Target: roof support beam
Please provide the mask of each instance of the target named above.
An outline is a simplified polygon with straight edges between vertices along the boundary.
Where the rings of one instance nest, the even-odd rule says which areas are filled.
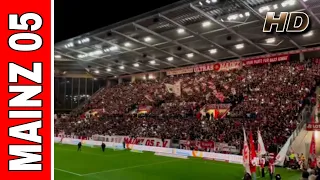
[[[248,4],[245,1],[241,0],[236,0],[241,4],[248,10],[254,14],[259,20],[264,22],[265,18],[259,13]],[[289,37],[290,36],[285,35],[284,37],[288,39],[293,45],[300,49],[304,48],[302,47],[295,42],[294,40]],[[274,35],[278,37],[279,37],[279,36],[276,32]]]
[[[82,60],[66,54],[62,53],[58,51],[55,51],[55,53],[59,54],[64,56],[75,60],[79,65],[85,69],[85,71],[87,71],[87,67],[80,62],[87,62],[83,60]],[[105,66],[98,63],[91,62],[89,63],[95,64],[99,66]],[[115,75],[115,74],[108,72],[107,74]]]
[[[320,19],[311,11],[313,10],[310,10],[308,6],[307,6],[303,0],[298,0],[300,3],[311,16],[316,20],[319,25],[320,25]]]
[[[265,53],[269,54],[269,52],[265,49],[257,45],[253,42],[247,38],[233,30],[234,29],[231,29],[225,25],[214,18],[210,16],[210,15],[196,7],[191,4],[190,3],[190,7],[208,19],[217,24],[221,26],[225,29],[229,31],[231,33],[236,35],[248,43],[264,52]]]
[[[199,38],[219,48],[226,51],[231,54],[239,58],[241,58],[241,55],[238,54],[233,51],[230,50],[217,43],[215,43],[215,42],[208,39],[202,35],[198,33],[193,31],[186,27],[167,17],[161,14],[159,14],[159,17],[180,28],[182,28],[186,30],[186,31],[194,36]]]
[[[197,54],[202,57],[212,61],[217,61],[217,60],[209,56],[199,52],[200,51],[198,51],[194,49],[184,45],[176,41],[161,35],[147,28],[135,23],[132,23],[134,26],[144,31],[149,33],[162,39],[168,42],[174,43],[175,44],[196,54]]]
[[[135,54],[143,56],[143,53],[138,52],[136,49],[131,49],[120,46],[117,44],[112,43],[108,41],[95,36],[93,38],[100,41],[104,42],[108,44],[118,46],[118,47],[123,49],[128,51],[124,53],[130,52],[135,53]],[[146,58],[150,59],[151,60],[155,60],[172,67],[177,67],[177,66],[168,62],[160,60],[156,58],[151,57],[147,55]],[[143,47],[143,48],[147,48],[148,47]],[[157,68],[156,68],[156,69],[160,70]],[[142,49],[142,48],[138,48],[141,49]],[[154,66],[153,68],[155,68]],[[139,41],[138,42],[139,44]]]
[[[134,53],[140,56],[143,56],[143,53],[140,53],[134,50],[132,50],[128,48],[121,46],[119,46],[119,45],[108,41],[95,36],[91,37],[93,38],[100,41],[104,43],[107,43],[108,45],[115,46],[119,47],[119,48],[124,50],[130,52]],[[160,69],[153,66],[148,65],[144,65],[146,66],[156,70],[160,70]],[[149,58],[153,60],[151,57],[147,57]],[[161,60],[156,59],[156,60],[160,61]]]
[[[108,59],[102,57],[98,57],[98,59],[101,59],[111,63],[115,65],[118,65],[119,67],[119,64],[112,61],[108,61]],[[130,67],[130,68],[135,70],[139,72],[147,72],[144,70],[133,67]],[[102,50],[97,48],[93,46],[88,48],[92,48],[96,50]],[[119,70],[119,71],[126,72],[126,71]],[[121,46],[115,45],[113,45],[119,47]],[[87,45],[86,47],[88,47]]]
[[[140,53],[138,52],[133,52],[140,50],[148,48],[144,46],[134,49],[129,49],[128,51],[119,53],[118,55],[123,54],[125,54],[129,52]],[[235,26],[231,26],[228,28],[240,27],[245,25],[249,25],[253,23],[260,21],[258,20],[253,20],[255,21],[246,22],[241,24],[233,25]],[[200,34],[198,34],[203,36],[204,35],[216,32],[223,31],[224,29],[225,28],[220,28],[218,29],[217,29],[206,32]],[[88,37],[97,39],[98,38],[101,40],[103,40],[100,38],[96,36],[107,32],[102,32],[100,33],[96,33],[98,34],[88,36]],[[190,35],[190,36],[179,38],[181,39],[177,39],[177,41],[185,40],[190,38],[194,37],[194,35]],[[156,47],[163,44],[165,44],[168,42],[163,42],[161,43],[155,44],[152,46]],[[111,43],[109,41],[104,40],[107,44],[107,42]],[[103,58],[107,56],[101,56]],[[118,45],[116,44],[115,44],[113,45]],[[142,53],[139,54],[142,55]],[[151,59],[152,60],[155,58]],[[156,58],[155,60],[157,60]]]
[[[77,50],[71,48],[67,48],[71,51],[76,52],[80,54],[87,55],[87,53]],[[92,63],[97,64],[95,65],[101,66],[105,68],[108,68],[108,66],[103,65],[99,63],[96,63],[92,62],[90,60],[84,61],[86,60],[80,60],[84,62],[89,62],[89,61]],[[122,70],[118,70],[120,71],[127,74],[132,74],[134,73],[129,73],[129,72]],[[91,57],[94,59],[102,59],[96,56],[88,56]],[[118,64],[111,61],[109,61],[113,64],[118,65]],[[78,59],[79,61],[79,58],[75,58]],[[68,56],[71,57],[73,56]],[[113,73],[108,73],[111,74]]]
[[[127,54],[125,53],[132,52],[138,54],[142,56],[143,54],[139,52],[134,52],[136,51],[148,48],[144,46],[136,49],[128,49],[128,51],[119,53],[118,55],[123,54]],[[96,39],[99,38],[100,41],[104,41],[106,43],[110,42],[108,43],[110,44],[111,42],[104,40],[96,36],[101,34],[103,33],[107,33],[105,32],[101,32],[99,33],[98,33],[86,36],[88,37]],[[239,24],[232,26],[230,26],[230,28],[243,26],[245,25],[249,25],[258,21],[259,20],[256,20],[248,22],[240,24]],[[219,28],[221,29],[217,29],[210,31],[199,34],[199,35],[203,35],[201,36],[208,34],[221,31],[225,29],[223,28]],[[178,41],[188,39],[194,37],[194,35],[192,35],[178,39],[176,40]],[[156,47],[163,44],[165,44],[168,42],[163,42],[161,43],[155,44],[152,46]],[[154,58],[148,56],[147,58],[151,60],[154,60],[161,61],[161,60]],[[102,56],[99,58],[104,58],[108,56]],[[176,67],[175,65],[171,65],[169,66]],[[113,43],[113,44],[118,46],[118,45]],[[57,47],[56,45],[55,47]],[[168,63],[167,65],[169,65]]]
[[[112,32],[118,35],[126,38],[132,41],[145,46],[149,47],[149,48],[163,53],[173,57],[194,65],[195,63],[186,59],[173,54],[165,51],[153,46],[146,43],[144,43],[138,40],[121,33],[113,30]],[[162,61],[160,61],[164,63],[166,62]],[[176,67],[178,66],[173,66]]]

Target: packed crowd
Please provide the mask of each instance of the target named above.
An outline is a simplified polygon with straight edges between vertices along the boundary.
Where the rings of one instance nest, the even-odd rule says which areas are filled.
[[[64,119],[59,118],[55,123],[55,133],[63,131],[67,134],[73,134],[84,136],[91,136],[95,134],[108,135],[126,135],[138,137],[153,137],[173,139],[212,140],[216,142],[225,142],[236,146],[240,145],[242,137],[242,125],[248,130],[256,131],[260,129],[267,146],[273,144],[283,145],[299,122],[299,115],[304,107],[312,107],[315,85],[319,82],[320,64],[309,62],[304,63],[296,62],[287,62],[250,66],[229,71],[219,72],[210,71],[206,72],[169,76],[161,80],[145,81],[140,81],[128,84],[121,84],[111,88],[105,88],[81,108],[71,113],[69,117]],[[206,104],[220,104],[223,103],[231,103],[231,109],[227,116],[218,120],[213,120],[201,112]],[[147,115],[139,116],[133,113],[137,106],[152,106],[151,110]],[[181,96],[168,91],[166,84],[181,84]],[[103,112],[97,115],[84,118],[84,114],[93,109],[103,109]],[[81,116],[85,120],[80,120]]]

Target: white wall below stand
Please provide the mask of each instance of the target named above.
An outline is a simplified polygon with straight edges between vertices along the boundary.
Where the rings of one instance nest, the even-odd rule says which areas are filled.
[[[310,144],[312,136],[312,131],[307,131],[305,127],[306,126],[304,126],[301,131],[295,139],[292,144],[291,147],[294,152],[297,153],[301,154],[301,153],[305,154],[308,150],[306,149],[306,145],[304,144]]]

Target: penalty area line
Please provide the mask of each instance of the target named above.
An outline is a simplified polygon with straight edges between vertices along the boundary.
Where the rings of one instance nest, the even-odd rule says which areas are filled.
[[[65,170],[57,168],[55,168],[53,169],[59,171],[63,172],[74,175],[79,176],[83,176],[83,175],[76,173]]]

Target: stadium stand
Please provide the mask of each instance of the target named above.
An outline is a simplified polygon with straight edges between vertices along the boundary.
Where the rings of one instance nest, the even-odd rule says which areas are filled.
[[[241,126],[253,130],[262,129],[262,135],[267,147],[274,145],[283,145],[298,123],[298,115],[305,106],[309,106],[317,83],[319,84],[320,65],[315,61],[309,60],[303,63],[290,61],[278,63],[249,66],[224,72],[207,72],[186,74],[166,77],[162,80],[158,79],[151,81],[135,82],[127,84],[120,84],[110,88],[105,88],[74,112],[66,120],[57,120],[55,124],[55,132],[90,137],[95,134],[106,135],[123,135],[137,137],[153,137],[170,139],[193,140],[209,140],[217,142],[221,142],[240,147],[242,135]],[[221,118],[201,113],[207,104],[220,104],[223,103],[232,104],[227,115]],[[176,95],[167,88],[168,84],[176,84],[179,81],[181,85],[181,95]],[[150,113],[138,115],[137,108],[151,106]]]

